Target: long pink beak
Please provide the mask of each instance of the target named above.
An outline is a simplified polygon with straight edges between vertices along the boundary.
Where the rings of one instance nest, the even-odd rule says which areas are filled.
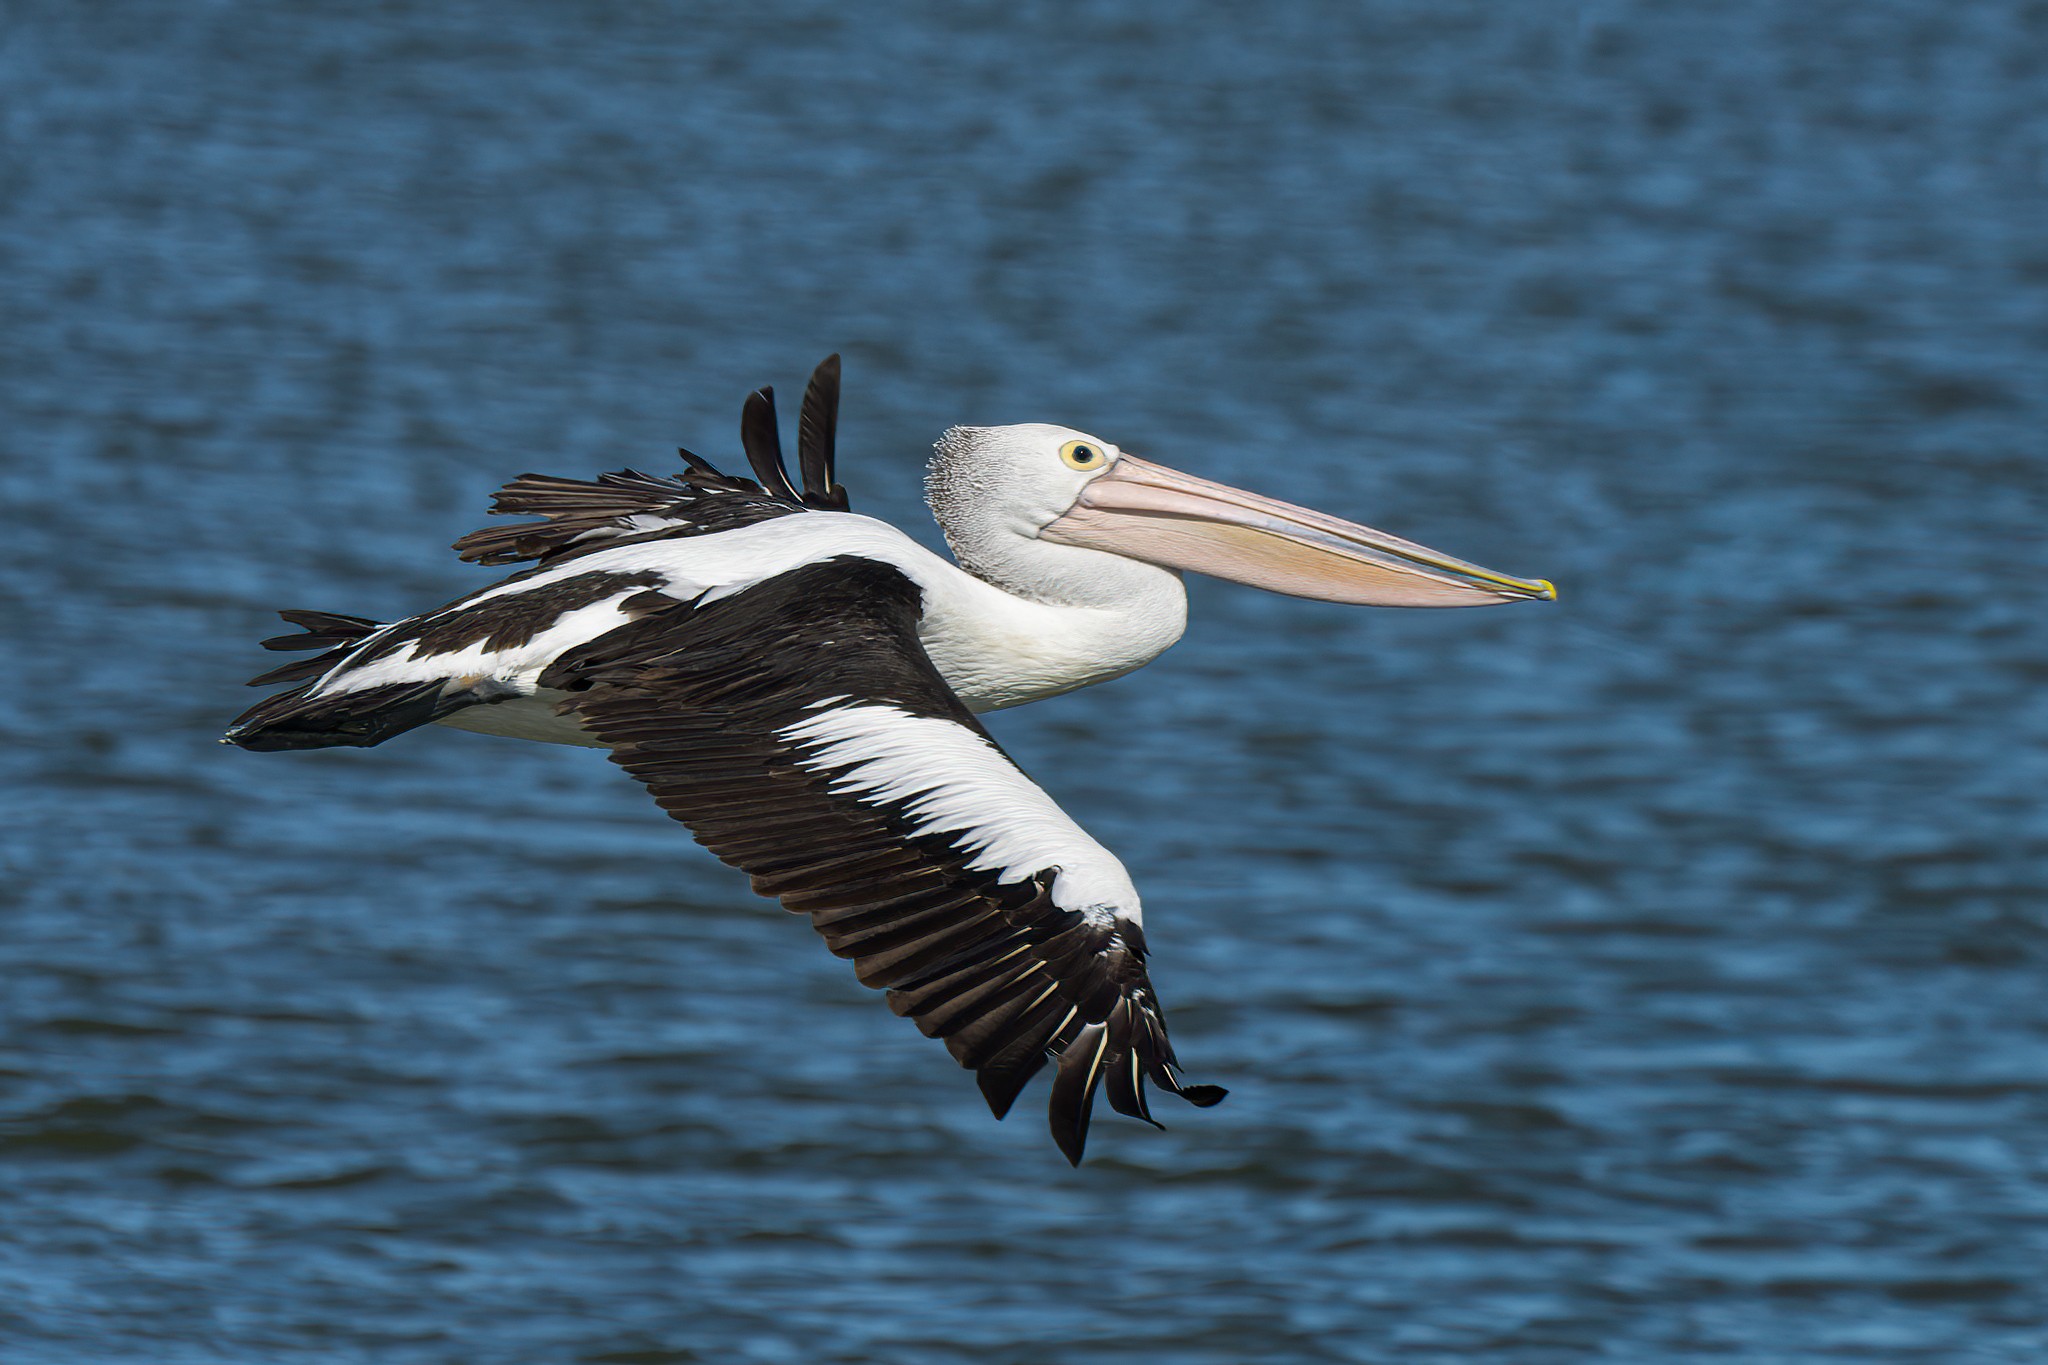
[[[1294,596],[1359,605],[1414,607],[1468,607],[1522,600],[1555,600],[1557,593],[1551,582],[1506,576],[1375,529],[1187,475],[1125,454],[1086,487],[1073,507],[1039,532],[1043,539],[1107,551],[1174,569],[1203,573]]]

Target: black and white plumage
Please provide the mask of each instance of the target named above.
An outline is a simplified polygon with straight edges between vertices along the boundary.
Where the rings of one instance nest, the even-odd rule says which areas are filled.
[[[783,460],[772,387],[748,396],[742,415],[742,442],[756,480],[729,477],[687,450],[679,450],[687,471],[677,478],[658,478],[630,470],[600,475],[595,482],[528,473],[495,493],[492,515],[538,515],[545,521],[482,529],[460,538],[453,546],[463,560],[495,566],[537,559],[544,564],[575,553],[671,536],[711,534],[803,510],[847,511],[849,498],[834,476],[840,361],[836,355],[825,359],[810,379],[801,409],[798,446],[801,487],[791,483]]]
[[[971,1068],[999,1118],[1049,1057],[1060,1058],[1051,1105],[1052,1132],[1071,1161],[1080,1161],[1093,1093],[1103,1079],[1117,1111],[1147,1119],[1143,1080],[1204,1105],[1223,1097],[1216,1087],[1183,1087],[1147,973],[1138,897],[1122,867],[1019,771],[940,678],[916,640],[922,593],[895,567],[848,556],[810,564],[706,606],[676,603],[653,591],[633,623],[561,657],[541,681],[570,695],[569,707],[702,843],[751,875],[755,889],[808,916],[833,953],[852,959],[862,984],[889,990],[889,1003]]]
[[[1222,1099],[1221,1088],[1184,1084],[1147,969],[1141,902],[1123,867],[1012,763],[975,717],[1135,669],[1174,641],[1185,620],[1178,569],[1199,568],[1301,595],[1411,605],[1458,605],[1550,595],[1549,585],[1506,578],[1383,534],[1161,469],[1084,434],[1057,427],[954,428],[940,444],[930,491],[958,568],[884,524],[851,513],[833,470],[839,372],[835,356],[813,375],[799,421],[799,485],[786,474],[769,390],[748,398],[741,434],[755,479],[730,478],[691,454],[673,479],[622,471],[590,482],[527,474],[500,491],[493,510],[544,520],[469,534],[455,545],[465,560],[533,565],[501,583],[390,626],[320,611],[282,613],[305,632],[265,646],[322,651],[254,680],[297,685],[255,706],[228,730],[229,741],[256,750],[375,744],[430,721],[517,737],[602,746],[708,848],[813,924],[832,950],[971,1070],[998,1118],[1046,1063],[1057,1063],[1048,1113],[1060,1150],[1079,1163],[1098,1086],[1117,1111],[1148,1120],[1146,1081],[1202,1107]]]

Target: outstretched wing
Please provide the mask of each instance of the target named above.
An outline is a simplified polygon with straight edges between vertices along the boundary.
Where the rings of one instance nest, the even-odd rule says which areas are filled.
[[[873,560],[845,556],[806,565],[732,595],[686,603],[652,592],[623,604],[635,620],[561,656],[538,680],[570,694],[565,704],[703,845],[752,876],[755,889],[808,916],[834,953],[852,960],[862,983],[889,991],[889,1002],[972,1070],[998,1118],[1048,1060],[1058,1059],[1049,1116],[1060,1149],[1078,1165],[1098,1084],[1117,1111],[1149,1121],[1144,1081],[1206,1107],[1224,1096],[1220,1087],[1183,1085],[1149,976],[1138,899],[1123,868],[1010,761],[943,681],[916,638],[922,594],[898,568]]]
[[[688,450],[678,451],[687,467],[676,477],[656,477],[628,469],[586,480],[528,473],[503,486],[494,496],[491,514],[539,516],[541,522],[485,528],[464,536],[453,544],[463,560],[495,565],[534,560],[547,563],[593,550],[643,540],[713,533],[807,510],[848,511],[846,490],[833,479],[841,359],[835,353],[817,367],[807,387],[799,420],[799,487],[789,477],[779,442],[772,389],[766,386],[748,397],[742,419],[742,439],[755,479],[728,476]]]

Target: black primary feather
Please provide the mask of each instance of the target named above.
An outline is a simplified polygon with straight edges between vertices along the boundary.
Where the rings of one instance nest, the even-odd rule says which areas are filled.
[[[711,603],[684,602],[652,592],[626,601],[636,620],[560,657],[539,677],[652,795],[719,857],[751,874],[755,890],[808,917],[830,951],[852,961],[858,981],[888,991],[888,1003],[975,1073],[992,1112],[1002,1118],[1034,1074],[1059,1062],[1047,1118],[1062,1152],[1077,1164],[1084,1150],[1092,1100],[1106,1079],[1112,1108],[1152,1123],[1141,1090],[1146,1080],[1203,1108],[1223,1098],[1221,1088],[1184,1084],[1149,977],[1142,929],[1110,908],[1074,909],[1053,901],[1054,867],[1006,883],[949,834],[924,833],[915,795],[877,800],[850,793],[787,732],[835,705],[880,706],[957,725],[987,745],[987,763],[1010,763],[946,684],[918,642],[922,592],[893,565],[846,557],[803,566]]]

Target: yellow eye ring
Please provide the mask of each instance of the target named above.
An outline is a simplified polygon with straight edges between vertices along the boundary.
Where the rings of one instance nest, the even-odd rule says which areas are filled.
[[[1083,471],[1092,471],[1104,467],[1107,458],[1101,447],[1092,442],[1076,440],[1065,443],[1060,450],[1061,459],[1068,467]]]

